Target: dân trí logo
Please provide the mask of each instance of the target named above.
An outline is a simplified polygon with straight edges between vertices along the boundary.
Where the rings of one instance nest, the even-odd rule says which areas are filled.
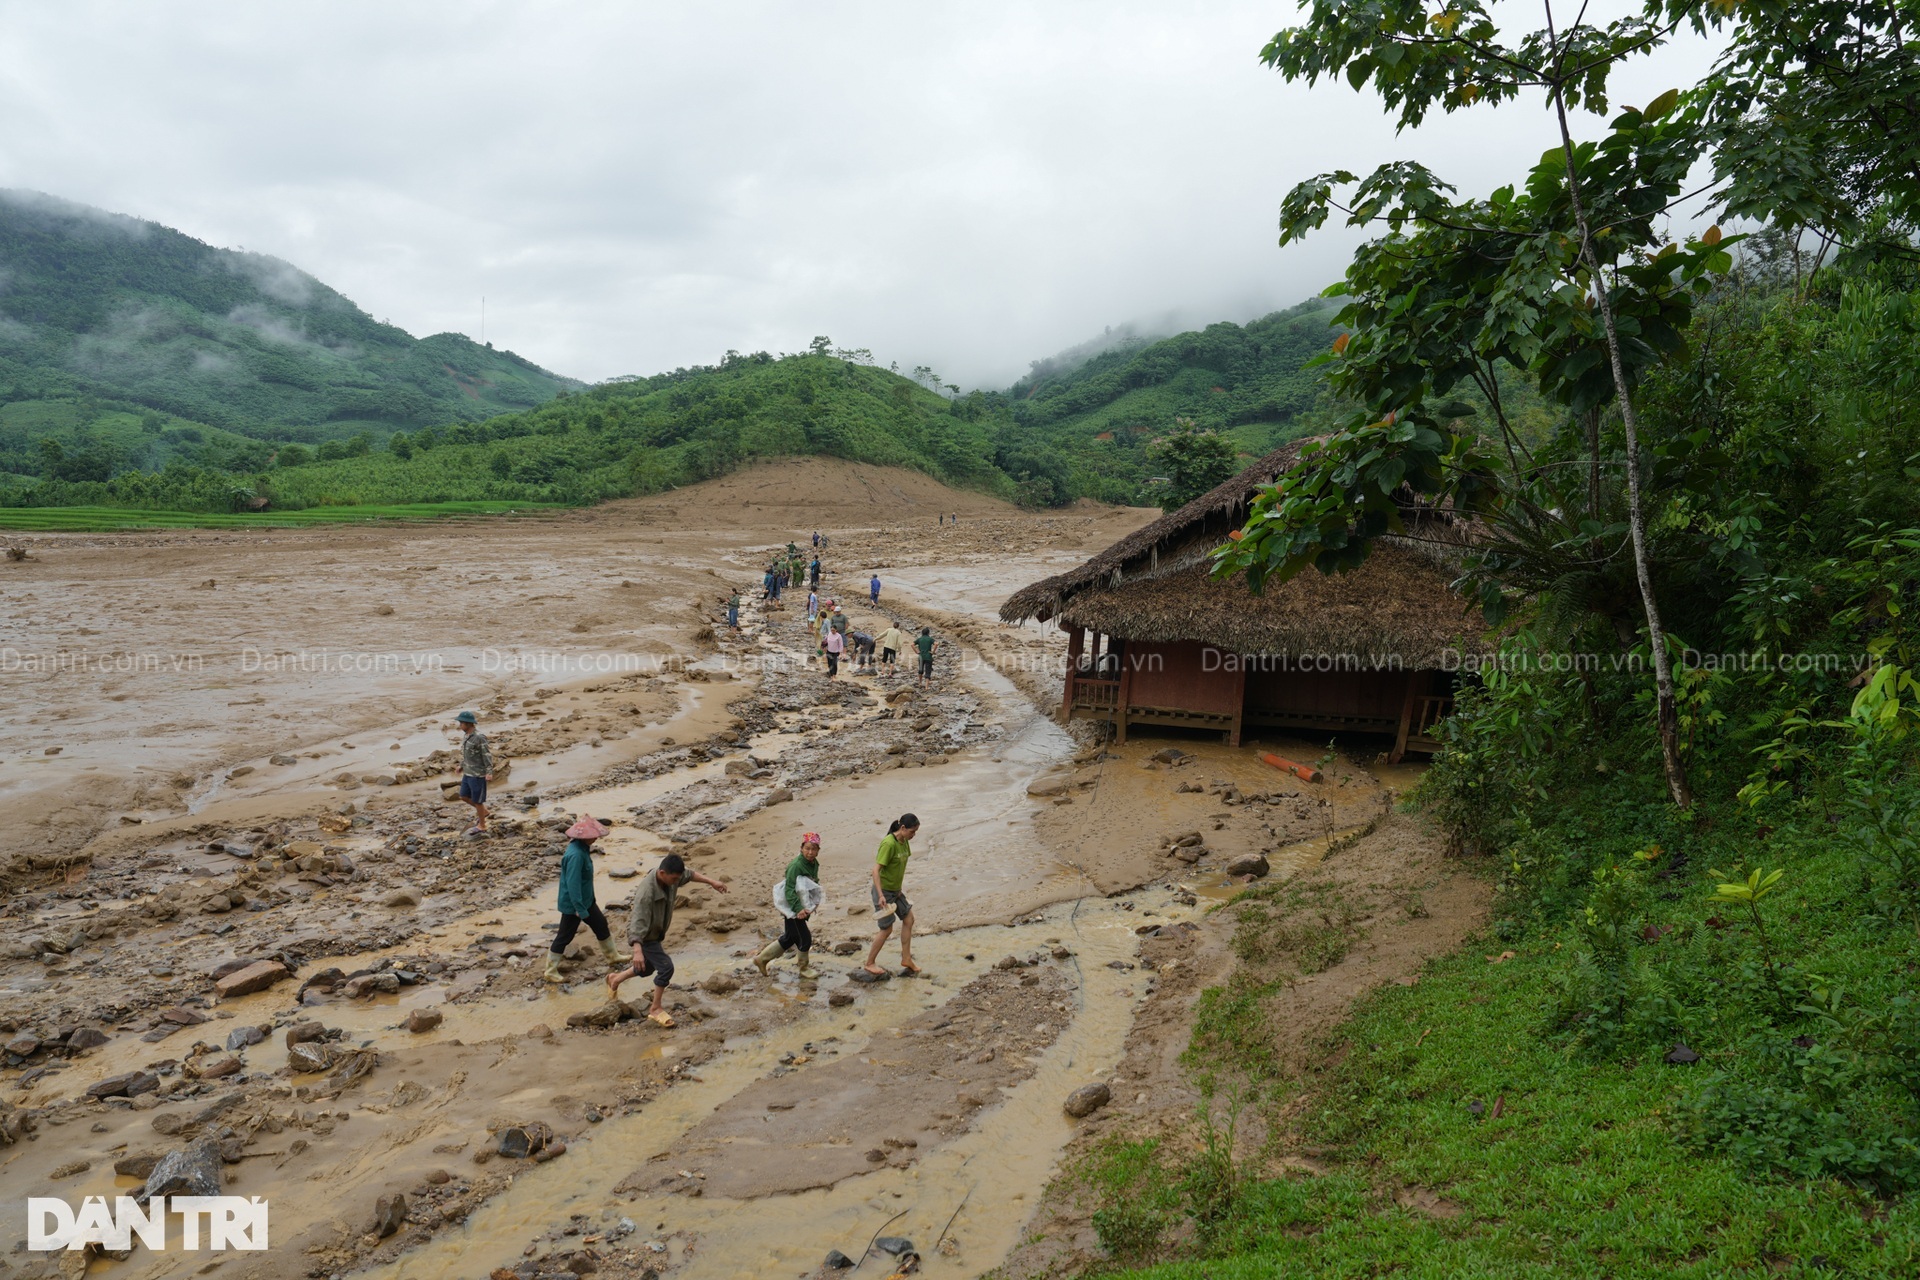
[[[110,1209],[105,1197],[89,1196],[76,1211],[60,1198],[32,1197],[28,1199],[28,1248],[35,1251],[80,1250],[94,1243],[107,1250],[130,1250],[136,1237],[150,1250],[167,1250],[167,1216],[170,1211],[182,1218],[179,1247],[185,1250],[264,1250],[268,1248],[268,1203],[260,1197],[218,1196],[154,1196],[145,1207],[132,1197],[119,1196]]]

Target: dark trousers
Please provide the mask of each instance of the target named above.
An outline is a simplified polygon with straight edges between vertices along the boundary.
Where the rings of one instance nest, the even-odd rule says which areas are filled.
[[[585,922],[596,939],[605,940],[610,937],[610,926],[602,911],[597,905],[592,906],[584,917],[564,912],[550,948],[555,955],[562,954],[574,939],[581,923]]]
[[[827,673],[830,678],[836,676],[841,654],[829,651],[825,655],[827,663]]]
[[[785,921],[785,925],[780,941],[783,950],[796,948],[804,953],[810,951],[812,946],[812,936],[809,921],[789,916]]]
[[[675,971],[674,961],[665,951],[662,942],[644,941],[640,943],[642,955],[642,964],[632,967],[633,976],[652,976],[655,987],[664,988],[669,986]]]

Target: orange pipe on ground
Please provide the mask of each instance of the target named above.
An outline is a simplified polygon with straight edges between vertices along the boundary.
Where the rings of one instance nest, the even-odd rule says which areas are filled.
[[[1260,757],[1263,761],[1280,770],[1291,773],[1309,782],[1319,782],[1323,780],[1322,772],[1310,766],[1297,763],[1270,753],[1262,753]]]

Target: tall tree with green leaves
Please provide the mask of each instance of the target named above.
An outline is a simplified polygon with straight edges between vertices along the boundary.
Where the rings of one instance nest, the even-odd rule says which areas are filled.
[[[1216,431],[1203,429],[1192,419],[1177,418],[1174,430],[1149,446],[1149,455],[1165,471],[1168,482],[1161,497],[1162,509],[1174,510],[1217,486],[1239,470],[1237,449],[1231,438]]]
[[[1364,180],[1343,170],[1297,185],[1282,208],[1282,244],[1308,233],[1339,207],[1352,225],[1384,225],[1387,235],[1362,248],[1337,292],[1355,299],[1339,316],[1352,330],[1335,343],[1333,385],[1361,406],[1352,419],[1257,505],[1243,537],[1222,557],[1222,570],[1286,576],[1312,563],[1328,571],[1357,564],[1379,534],[1404,531],[1399,508],[1406,491],[1490,519],[1537,513],[1514,499],[1531,462],[1500,411],[1494,367],[1503,361],[1529,373],[1573,412],[1589,414],[1609,398],[1623,427],[1627,533],[1657,692],[1657,718],[1668,789],[1676,805],[1692,803],[1681,754],[1673,670],[1650,565],[1642,435],[1633,393],[1640,372],[1679,348],[1695,300],[1730,263],[1717,229],[1686,245],[1663,243],[1657,218],[1673,207],[1702,145],[1697,110],[1682,107],[1677,91],[1616,115],[1599,142],[1576,141],[1569,112],[1606,112],[1609,75],[1625,60],[1658,47],[1688,15],[1653,14],[1561,24],[1548,0],[1543,27],[1511,36],[1474,0],[1431,13],[1415,0],[1313,0],[1305,24],[1276,34],[1262,58],[1291,79],[1341,75],[1357,89],[1370,84],[1402,125],[1418,125],[1433,108],[1451,111],[1539,94],[1559,141],[1518,189],[1505,187],[1484,199],[1461,200],[1426,167],[1410,161],[1383,165]],[[1465,406],[1445,398],[1464,380],[1479,386],[1493,409],[1499,454],[1484,453]]]
[[[1717,178],[1701,195],[1720,210],[1813,232],[1822,247],[1911,256],[1920,189],[1920,0],[1647,0],[1639,11],[1602,23],[1543,2],[1541,27],[1504,31],[1481,0],[1446,0],[1436,13],[1414,0],[1312,0],[1304,24],[1276,34],[1262,58],[1292,80],[1340,76],[1357,89],[1370,86],[1403,127],[1444,112],[1538,96],[1558,141],[1520,186],[1465,201],[1417,162],[1385,164],[1364,179],[1339,171],[1298,184],[1281,208],[1282,244],[1317,228],[1338,208],[1352,225],[1384,227],[1331,292],[1352,299],[1337,318],[1349,326],[1328,357],[1332,386],[1361,408],[1258,501],[1244,531],[1219,557],[1219,572],[1247,571],[1256,588],[1266,576],[1352,567],[1380,534],[1406,532],[1400,509],[1410,497],[1477,515],[1494,538],[1472,562],[1489,612],[1580,556],[1604,556],[1602,404],[1610,401],[1622,438],[1624,530],[1655,678],[1657,718],[1668,790],[1677,805],[1689,805],[1671,658],[1654,583],[1647,465],[1657,451],[1666,473],[1684,457],[1697,484],[1712,460],[1701,440],[1647,442],[1635,394],[1642,374],[1683,351],[1694,304],[1732,264],[1718,227],[1681,244],[1662,236],[1658,220],[1687,195],[1682,186],[1696,160],[1711,154]],[[1616,114],[1598,141],[1576,139],[1573,116],[1606,113],[1611,72],[1686,28],[1726,30],[1729,42],[1705,81]],[[1499,401],[1496,365],[1522,369],[1584,425],[1588,498],[1582,519],[1570,491],[1509,427]],[[1495,422],[1483,433],[1465,423],[1472,410],[1447,395],[1464,381],[1478,386]]]

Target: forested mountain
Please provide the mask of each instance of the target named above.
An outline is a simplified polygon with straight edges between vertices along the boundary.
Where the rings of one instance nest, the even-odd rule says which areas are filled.
[[[273,508],[480,500],[589,502],[711,478],[753,458],[810,453],[921,470],[947,482],[1042,507],[1088,496],[1125,503],[1172,500],[1162,474],[1192,483],[1305,429],[1298,417],[1316,403],[1318,376],[1303,366],[1330,343],[1329,311],[1316,300],[1243,326],[1225,323],[1157,340],[1108,335],[1044,362],[1010,390],[960,393],[924,368],[911,378],[875,366],[869,353],[817,338],[802,354],[728,353],[723,362],[587,388],[454,334],[418,339],[372,318],[335,290],[276,258],[214,248],[166,227],[25,191],[0,193],[0,506],[98,505],[226,512],[265,496]],[[1175,464],[1152,447],[1179,428],[1205,455],[1199,468]]]
[[[554,375],[509,352],[491,350],[453,333],[420,339],[374,319],[340,293],[278,258],[210,246],[168,227],[27,191],[0,191],[0,404],[47,400],[87,405],[89,421],[102,406],[152,411],[261,438],[322,439],[481,418],[536,406],[577,382]]]

